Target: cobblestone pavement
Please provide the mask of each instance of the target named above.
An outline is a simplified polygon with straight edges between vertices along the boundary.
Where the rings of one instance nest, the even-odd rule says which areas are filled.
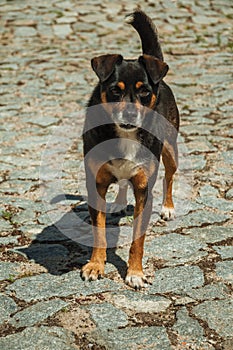
[[[1,24],[0,28],[1,42],[0,80],[1,136],[2,147],[0,169],[1,195],[0,329],[1,333],[0,346],[1,350],[28,349],[70,350],[75,349],[233,349],[233,273],[232,168],[233,162],[232,133],[233,82],[232,39],[233,9],[231,0],[186,0],[140,1],[142,9],[152,17],[159,31],[165,58],[171,68],[166,80],[174,90],[182,119],[179,140],[180,164],[175,183],[175,197],[177,217],[173,222],[167,223],[160,220],[162,167],[154,193],[154,209],[146,241],[144,261],[145,271],[151,282],[143,291],[135,292],[124,284],[123,277],[125,272],[132,221],[132,211],[130,205],[126,217],[108,216],[108,223],[119,228],[118,235],[126,244],[116,249],[109,249],[105,278],[93,283],[82,282],[79,274],[80,268],[90,255],[90,250],[85,244],[91,238],[85,195],[81,137],[84,107],[97,80],[90,67],[90,59],[97,54],[120,52],[126,57],[137,57],[141,52],[137,33],[124,22],[124,16],[136,7],[138,1],[76,0],[34,0],[12,1],[0,0]],[[109,194],[109,202],[113,198],[116,188],[112,187]]]

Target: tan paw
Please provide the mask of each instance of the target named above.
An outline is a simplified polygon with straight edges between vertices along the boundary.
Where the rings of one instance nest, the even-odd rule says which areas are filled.
[[[137,290],[139,290],[147,285],[147,280],[143,272],[139,271],[128,271],[125,280],[126,284],[133,288]]]
[[[88,281],[94,281],[103,276],[104,274],[104,264],[99,263],[95,262],[90,262],[88,263],[82,267],[81,274],[83,280]]]
[[[162,219],[167,221],[172,220],[176,219],[175,218],[175,211],[174,207],[167,207],[163,205],[162,208],[161,213],[161,217]]]

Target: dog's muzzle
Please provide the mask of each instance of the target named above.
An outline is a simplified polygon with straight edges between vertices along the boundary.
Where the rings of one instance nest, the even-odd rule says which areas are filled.
[[[114,120],[120,127],[128,130],[136,128],[141,126],[142,122],[142,115],[141,113],[134,104],[128,104],[123,110],[119,111],[115,111],[114,116]]]

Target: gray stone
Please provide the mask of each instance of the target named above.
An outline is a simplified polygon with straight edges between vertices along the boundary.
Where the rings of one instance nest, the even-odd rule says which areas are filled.
[[[201,77],[201,79],[199,79],[200,85],[204,85],[219,84],[221,83],[221,79],[225,79],[227,81],[229,78],[229,76],[225,75],[213,74],[215,75],[210,74],[206,74]]]
[[[55,261],[64,259],[65,258],[69,255],[69,251],[63,246],[59,244],[33,244],[32,246],[24,247],[18,247],[13,251],[22,254],[26,257],[31,260],[33,260],[40,264],[44,264],[48,265]]]
[[[92,282],[85,282],[81,279],[79,271],[72,271],[68,273],[61,276],[56,276],[46,273],[35,276],[28,277],[22,278],[17,280],[6,288],[8,294],[14,292],[17,298],[24,300],[28,302],[32,301],[41,300],[48,298],[55,297],[65,297],[71,295],[75,295],[79,296],[84,295],[90,295],[103,292],[114,290],[114,291],[119,289],[121,285],[108,279],[104,278],[104,279]]]
[[[192,168],[187,170],[200,170],[204,169],[206,165],[206,161],[204,156],[202,155],[190,155],[191,167]]]
[[[168,229],[178,229],[180,228],[184,229],[189,227],[202,226],[203,224],[207,224],[220,223],[225,222],[230,216],[226,214],[220,213],[216,213],[206,210],[197,210],[194,212],[192,212],[176,220],[168,222]]]
[[[186,236],[173,233],[154,238],[149,244],[145,246],[145,254],[153,254],[154,257],[168,261],[167,266],[177,265],[183,263],[194,260],[199,259],[207,254],[206,252],[202,252],[199,250],[204,248],[204,245],[198,242],[193,239]]]
[[[219,193],[217,189],[212,186],[207,184],[207,185],[202,186],[199,190],[199,193],[201,197],[217,196]]]
[[[5,220],[0,216],[0,230],[1,234],[5,232],[5,233],[13,231],[12,230],[12,226],[10,222]],[[1,214],[2,216],[2,213]]]
[[[9,322],[15,327],[17,328],[24,327],[31,327],[53,315],[57,312],[63,309],[67,306],[69,305],[69,304],[59,299],[54,299],[52,300],[39,302],[18,312],[11,318]]]
[[[181,153],[179,156],[179,165],[180,175],[183,175],[186,182],[187,182],[188,180],[191,185],[193,181],[193,171],[197,170],[201,170],[205,168],[206,164],[206,160],[204,155],[200,154],[199,155],[195,154],[190,154],[187,158],[186,144],[183,145],[184,149],[179,151]]]
[[[16,70],[20,67],[16,64],[14,63],[6,63],[1,65],[1,70]],[[17,105],[16,107],[15,105],[16,109],[18,109]],[[11,109],[13,109],[12,107],[14,106],[11,106]]]
[[[177,321],[176,322],[173,327],[174,330],[181,336],[183,341],[189,344],[189,345],[191,349],[191,346],[197,346],[201,349],[214,349],[211,345],[207,343],[207,341],[204,336],[204,331],[203,329],[198,322],[198,321],[190,317],[186,308],[182,307],[176,314]]]
[[[199,287],[203,286],[204,282],[204,278],[202,270],[196,266],[177,266],[179,267],[167,268],[161,269],[155,272],[155,280],[149,288],[149,293],[153,294],[158,293],[165,293],[169,292],[178,293],[185,293],[192,288]]]
[[[0,262],[0,281],[5,280],[14,280],[19,274],[20,276],[20,264],[16,263],[6,262]]]
[[[4,194],[6,192],[9,194],[21,194],[21,195],[29,191],[33,184],[32,182],[28,182],[19,180],[8,180],[8,182],[3,185],[1,190]]]
[[[21,37],[34,37],[36,34],[37,36],[37,32],[35,28],[27,26],[28,27],[23,27],[23,26],[21,27],[16,27],[15,31],[15,35]]]
[[[61,17],[60,17],[56,19],[56,23],[61,24],[66,24],[73,23],[77,21],[77,18],[76,17],[68,16],[63,16]]]
[[[202,241],[208,243],[213,243],[220,242],[229,238],[233,238],[233,227],[231,226],[223,227],[225,226],[217,226],[213,225],[215,226],[209,226],[201,228],[196,227],[184,230],[184,232],[192,237],[196,240]]]
[[[216,149],[211,143],[206,140],[202,139],[198,140],[194,140],[187,143],[188,153],[193,153],[198,152],[203,153],[212,151],[216,151]]]
[[[51,125],[57,124],[59,120],[58,118],[46,116],[39,116],[35,118],[33,118],[30,122],[30,124],[33,124],[38,125],[42,127],[47,127]]]
[[[229,339],[223,341],[222,345],[224,350],[232,350],[233,346],[233,337],[232,337],[228,338]]]
[[[205,204],[205,206],[212,208],[216,208],[220,211],[229,212],[232,210],[232,202],[224,199],[222,198],[206,197],[204,198],[204,197],[197,200],[197,201],[201,203]]]
[[[233,258],[233,246],[213,246],[213,247],[222,258],[223,259]]]
[[[122,27],[122,23],[117,22],[113,23],[115,22],[103,21],[101,21],[101,26],[103,26],[103,27],[108,29],[109,30],[115,31],[120,29]]]
[[[89,339],[94,339],[100,344],[105,346],[107,350],[137,349],[170,350],[172,349],[171,345],[164,327],[155,327],[137,327],[121,329],[115,330],[113,331],[97,333],[97,332],[90,334]]]
[[[9,297],[4,295],[5,294],[0,294],[0,324],[1,324],[5,321],[7,321],[11,314],[17,311],[18,307],[14,300]]]
[[[33,136],[26,137],[17,142],[15,146],[16,146],[17,149],[33,149],[31,148],[38,150],[38,147],[42,147],[43,145],[47,144],[48,140],[48,136],[46,135],[44,135],[36,136],[35,135]],[[22,165],[24,165],[24,159],[21,159]],[[36,174],[37,176],[38,178],[38,174]]]
[[[22,211],[21,211],[15,215],[13,217],[14,222],[17,222],[18,224],[29,223],[33,223],[36,218],[36,213],[31,209],[26,209]]]
[[[71,34],[72,30],[69,24],[57,24],[59,25],[54,25],[53,27],[55,35],[59,37],[64,38],[68,35]]]
[[[220,336],[227,337],[232,337],[233,331],[233,299],[228,299],[226,300],[206,301],[199,305],[193,308],[193,313],[198,317],[203,320],[207,322],[210,328],[215,330]]]
[[[229,190],[226,192],[226,199],[231,200],[229,199],[233,199],[233,188]]]
[[[46,350],[51,350],[51,343],[54,350],[78,350],[75,344],[75,339],[73,335],[68,331],[59,327],[47,327],[43,326],[41,327],[28,327],[22,332],[6,336],[7,337],[0,338],[0,346],[1,350],[18,350],[20,345],[20,349],[35,350],[41,349]]]
[[[227,170],[225,176],[224,175],[224,170],[225,170],[223,165],[222,168],[223,173],[218,172],[220,171],[213,172],[213,170],[212,168],[210,172],[207,171],[199,178],[203,181],[210,181],[213,183],[215,183],[221,186],[221,188],[224,188],[229,185],[228,184],[231,177],[231,173],[230,175]],[[229,171],[229,168],[228,169]]]
[[[233,151],[231,150],[229,150],[225,152],[221,152],[223,153],[221,154],[226,163],[226,164],[230,164],[233,165]]]
[[[38,34],[44,36],[48,37],[52,37],[53,36],[53,32],[51,27],[52,26],[41,23],[39,23],[37,27]]]
[[[206,285],[203,287],[192,289],[186,293],[190,296],[190,297],[196,300],[204,301],[205,300],[224,299],[226,299],[228,295],[228,290],[226,286],[222,283],[216,283],[212,284]]]
[[[97,327],[103,330],[112,330],[116,328],[123,327],[127,326],[128,322],[128,318],[126,314],[121,310],[120,310],[109,303],[104,303],[100,304],[93,304],[87,307],[90,313],[92,319],[95,323]]]
[[[130,310],[134,312],[143,313],[141,312],[152,313],[157,313],[166,311],[167,308],[171,305],[171,301],[168,299],[164,297],[160,296],[149,295],[140,293],[136,293],[133,291],[126,290],[128,291],[124,291],[113,294],[113,301],[116,306],[120,308],[124,308]]]
[[[53,226],[44,226],[44,231],[42,225],[41,228],[37,226],[37,228],[33,227],[26,226],[22,226],[21,229],[33,235],[33,239],[39,242],[39,243],[52,242],[57,241],[55,242],[60,242],[69,240],[69,238],[61,233],[56,227],[52,225]]]
[[[18,235],[16,236],[12,236],[0,237],[0,246],[3,245],[13,244],[17,245],[18,243],[18,238],[20,238],[20,236]]]
[[[217,276],[222,278],[223,280],[232,284],[233,284],[233,261],[222,261],[224,262],[220,262],[216,263],[216,272]]]
[[[52,223],[53,225],[53,223],[49,215],[47,214],[49,213],[44,213],[40,215],[39,215],[37,219],[39,223],[40,224],[45,225],[49,225],[49,227]]]
[[[196,301],[192,298],[185,296],[177,296],[175,301],[174,304],[176,306],[183,306],[194,302]]]
[[[210,127],[206,127],[206,125],[201,124],[199,125],[195,125],[195,127],[192,125],[187,125],[182,127],[182,133],[184,133],[186,135],[209,135],[211,131],[211,129]]]

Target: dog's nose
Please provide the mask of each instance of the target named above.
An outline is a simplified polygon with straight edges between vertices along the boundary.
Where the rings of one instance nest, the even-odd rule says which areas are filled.
[[[135,107],[131,107],[124,110],[123,115],[123,119],[125,123],[134,123],[136,121],[138,113],[137,109]]]

